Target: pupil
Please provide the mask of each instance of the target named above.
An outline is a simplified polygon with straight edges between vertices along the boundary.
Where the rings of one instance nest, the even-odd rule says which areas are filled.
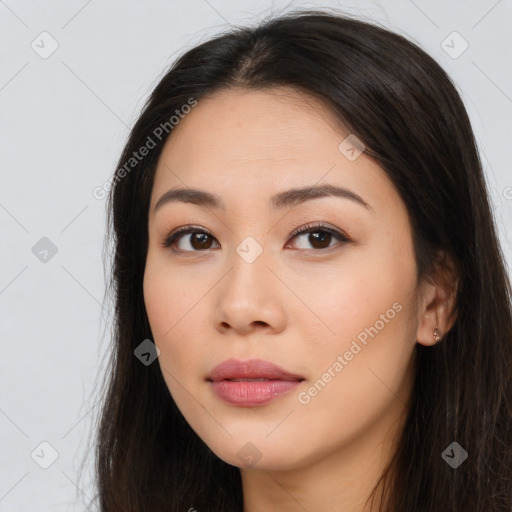
[[[310,235],[311,240],[309,241],[311,242],[313,247],[316,247],[315,243],[321,242],[320,243],[320,248],[325,248],[329,246],[331,233],[326,232],[314,232],[310,233]]]
[[[192,246],[196,249],[204,249],[209,247],[209,244],[205,244],[205,240],[210,236],[204,233],[196,233],[192,238]],[[198,246],[197,247],[195,243],[196,241],[198,242]]]

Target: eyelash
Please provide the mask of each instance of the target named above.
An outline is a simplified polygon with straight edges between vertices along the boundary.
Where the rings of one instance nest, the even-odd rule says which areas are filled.
[[[338,230],[321,223],[314,223],[312,224],[307,224],[293,231],[288,237],[292,239],[304,234],[319,232],[326,232],[332,235],[340,241],[342,245],[351,241],[345,234]],[[176,230],[167,237],[162,244],[163,247],[167,248],[171,246],[183,235],[195,233],[201,233],[212,236],[209,232],[202,228],[193,226],[185,226]],[[320,249],[309,249],[312,251],[318,253],[327,253],[337,248],[337,245]],[[188,253],[197,253],[207,251],[193,250],[189,251],[175,250],[175,252]],[[310,251],[308,249],[297,249],[300,251]]]

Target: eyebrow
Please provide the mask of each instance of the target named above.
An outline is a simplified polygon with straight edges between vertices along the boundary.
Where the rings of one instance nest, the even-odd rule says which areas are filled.
[[[348,189],[342,187],[331,185],[322,185],[291,189],[277,194],[271,197],[270,202],[270,206],[275,210],[298,205],[310,200],[319,198],[332,196],[350,200],[364,207],[369,210],[372,210],[371,206],[356,193]],[[180,202],[189,203],[214,209],[225,210],[225,205],[221,198],[211,193],[197,189],[188,188],[186,189],[178,188],[180,189],[171,189],[162,195],[155,204],[154,212],[158,211],[163,205],[173,202]]]

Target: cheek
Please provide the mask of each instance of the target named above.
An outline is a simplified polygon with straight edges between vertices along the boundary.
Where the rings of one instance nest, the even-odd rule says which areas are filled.
[[[184,273],[177,272],[170,269],[164,258],[148,256],[144,277],[143,286],[144,299],[148,317],[154,337],[161,341],[172,335],[179,325],[180,319],[186,317],[191,311],[199,293],[191,284],[190,277],[186,277]]]
[[[302,286],[308,286],[307,292],[302,291],[311,310],[322,322],[321,332],[325,334],[326,339],[333,340],[337,338],[341,340],[355,337],[376,323],[379,331],[388,332],[401,324],[400,320],[413,313],[410,304],[415,286],[416,270],[413,255],[404,250],[399,255],[390,241],[383,240],[381,250],[377,247],[355,250],[342,259],[340,265],[335,268],[329,268],[327,272],[318,271],[317,275],[313,274]],[[360,337],[364,342],[364,333]]]
[[[408,327],[414,309],[408,304],[407,286],[400,284],[373,280],[375,276],[368,273],[353,281],[343,283],[339,291],[330,290],[329,296],[333,300],[324,309],[324,320],[336,334],[324,337],[318,350],[307,350],[307,357],[311,365],[310,381],[300,397],[298,408],[307,418],[309,431],[319,432],[318,439],[331,439],[333,446],[340,442],[347,442],[369,430],[384,417],[403,409],[412,380],[411,365],[414,346]],[[297,425],[297,434],[301,428]]]
[[[353,396],[386,398],[386,385],[393,389],[399,389],[407,372],[414,347],[414,324],[416,317],[414,295],[416,268],[411,248],[402,246],[398,250],[394,241],[389,238],[381,241],[381,250],[365,248],[363,256],[355,253],[336,272],[322,277],[308,294],[308,303],[322,321],[321,335],[310,333],[315,340],[317,350],[310,354],[315,360],[316,378],[322,377],[330,368],[337,375],[328,386],[351,404]],[[342,370],[333,367],[338,360],[338,356],[343,356]],[[364,407],[356,399],[352,407]]]
[[[166,270],[165,265],[159,265],[148,258],[144,279],[143,288],[145,304],[149,322],[156,346],[160,349],[159,361],[163,375],[170,389],[176,388],[174,377],[180,382],[190,379],[191,374],[197,376],[198,361],[200,361],[202,352],[205,348],[203,344],[207,342],[207,335],[202,330],[205,324],[198,319],[206,317],[205,302],[200,300],[207,292],[191,285],[191,278],[189,274]],[[195,368],[195,374],[190,370]]]

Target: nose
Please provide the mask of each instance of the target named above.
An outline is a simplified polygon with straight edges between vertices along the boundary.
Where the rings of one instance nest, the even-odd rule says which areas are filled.
[[[215,329],[224,334],[233,331],[240,335],[247,335],[254,331],[273,333],[279,333],[285,328],[287,317],[285,302],[285,287],[276,275],[272,268],[272,262],[265,255],[265,250],[256,260],[249,263],[236,253],[229,260],[230,268],[224,278],[214,290],[215,296],[212,311],[212,321]]]

